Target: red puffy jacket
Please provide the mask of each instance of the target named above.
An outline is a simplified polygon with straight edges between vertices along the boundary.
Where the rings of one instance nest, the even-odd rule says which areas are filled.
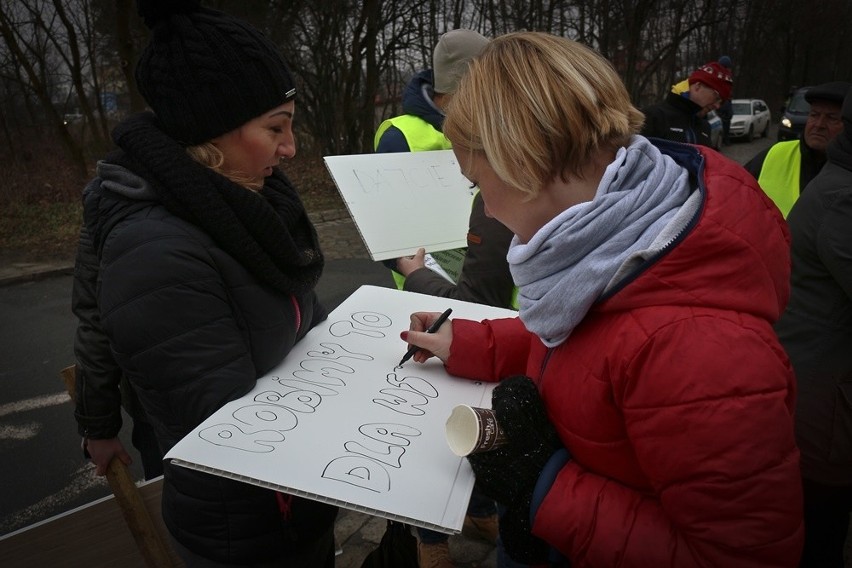
[[[695,225],[675,247],[614,294],[598,302],[562,345],[549,350],[516,319],[477,322],[453,320],[453,343],[446,368],[454,375],[487,380],[523,373],[536,379],[550,418],[573,459],[563,467],[538,508],[532,531],[570,559],[573,567],[797,567],[803,541],[802,504],[798,453],[793,434],[795,383],[790,364],[772,329],[789,297],[789,236],[782,217],[745,170],[711,150],[701,150],[706,166],[696,172],[704,182],[704,202]]]

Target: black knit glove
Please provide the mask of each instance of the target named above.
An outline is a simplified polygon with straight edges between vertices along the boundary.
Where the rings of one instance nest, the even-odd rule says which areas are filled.
[[[492,392],[492,404],[498,425],[506,432],[508,443],[491,451],[468,455],[468,459],[475,473],[477,487],[504,507],[506,511],[501,517],[499,526],[501,538],[508,554],[516,561],[528,563],[542,562],[546,559],[548,548],[546,543],[531,534],[530,507],[533,490],[543,467],[556,450],[560,449],[562,445],[547,415],[536,385],[527,376],[514,376],[503,380]]]

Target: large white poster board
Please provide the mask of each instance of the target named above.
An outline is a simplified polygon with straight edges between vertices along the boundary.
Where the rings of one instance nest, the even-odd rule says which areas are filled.
[[[484,319],[517,316],[510,310],[372,286],[362,286],[332,312],[327,320],[309,332],[280,365],[258,381],[255,389],[243,397],[226,405],[177,444],[165,457],[183,466],[451,534],[460,531],[474,481],[468,462],[452,453],[445,440],[444,425],[455,405],[490,406],[491,385],[448,376],[437,358],[422,365],[409,361],[401,368],[397,366],[407,347],[398,334],[409,327],[409,315],[416,311],[441,311],[453,307],[452,318]]]
[[[440,251],[467,246],[466,238],[471,207],[474,192],[469,181],[462,175],[452,150],[441,151],[325,156],[324,160],[373,260],[381,260],[411,255],[421,246],[428,252]]]

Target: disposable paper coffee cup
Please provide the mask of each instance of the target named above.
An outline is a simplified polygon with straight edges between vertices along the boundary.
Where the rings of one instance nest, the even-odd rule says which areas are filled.
[[[456,455],[463,457],[473,453],[489,451],[494,449],[508,441],[503,431],[497,423],[494,411],[486,408],[473,407],[466,405],[459,405],[454,408],[446,423],[446,438],[449,446]]]

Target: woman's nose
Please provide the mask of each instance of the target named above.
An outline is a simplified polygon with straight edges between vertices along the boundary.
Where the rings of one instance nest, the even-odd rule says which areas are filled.
[[[291,141],[285,144],[278,144],[278,154],[281,158],[285,158],[289,159],[296,155],[296,141]]]
[[[296,153],[296,148],[295,139],[291,134],[286,140],[279,144],[277,151],[278,157],[289,159],[294,157]]]

